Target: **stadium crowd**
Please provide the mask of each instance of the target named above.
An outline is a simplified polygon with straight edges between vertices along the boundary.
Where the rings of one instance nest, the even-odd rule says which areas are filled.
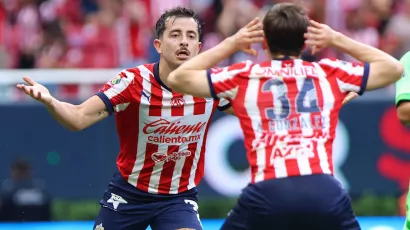
[[[196,10],[205,22],[203,41],[205,50],[233,33],[256,15],[262,15],[271,4],[290,0],[126,0],[0,0],[0,68],[123,68],[146,62],[157,61],[157,54],[151,44],[155,37],[154,28],[155,19],[166,9],[178,5],[188,6]],[[388,52],[398,58],[406,51],[410,50],[410,0],[296,0],[306,7],[311,17],[349,35],[354,38]],[[242,54],[238,54],[226,62],[236,62],[247,58]],[[328,51],[325,55],[350,59],[332,51]],[[306,58],[318,58],[305,54]],[[258,59],[264,59],[261,54]]]

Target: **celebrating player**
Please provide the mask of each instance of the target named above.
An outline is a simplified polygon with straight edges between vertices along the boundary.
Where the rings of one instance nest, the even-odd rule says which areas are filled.
[[[169,75],[169,83],[174,90],[200,97],[229,98],[235,113],[238,117],[244,134],[247,153],[252,174],[252,181],[243,191],[236,205],[230,213],[222,228],[223,230],[244,229],[347,229],[351,230],[360,228],[353,211],[347,193],[333,176],[332,147],[340,108],[345,97],[350,92],[361,94],[366,90],[371,90],[386,86],[398,80],[402,73],[402,66],[396,59],[377,49],[355,41],[333,30],[326,25],[310,21],[300,6],[289,3],[281,3],[273,6],[263,19],[263,31],[259,19],[255,19],[231,37],[226,39],[218,45],[186,62]],[[236,52],[241,50],[251,54],[256,54],[250,43],[259,42],[264,31],[268,46],[267,55],[273,60],[258,64],[247,61],[217,70],[208,71],[213,66]],[[299,57],[305,43],[314,52],[329,47],[336,48],[356,58],[361,63],[352,63],[330,59],[323,59],[318,62],[304,62]]]
[[[29,78],[24,78],[28,85],[18,84],[17,88],[46,105],[49,112],[64,126],[72,130],[81,130],[115,113],[120,146],[120,152],[117,159],[117,165],[119,172],[115,173],[100,203],[102,207],[95,223],[95,229],[119,230],[124,229],[143,230],[150,225],[152,229],[202,229],[197,210],[197,186],[204,174],[204,157],[206,142],[206,135],[211,117],[216,108],[228,111],[231,103],[223,99],[199,98],[174,92],[168,86],[168,74],[181,64],[196,55],[201,47],[200,39],[202,30],[199,20],[193,11],[185,8],[177,7],[165,12],[156,23],[156,39],[153,44],[160,55],[159,63],[141,65],[121,72],[106,84],[100,92],[80,105],[73,105],[59,101],[51,96],[46,88]]]

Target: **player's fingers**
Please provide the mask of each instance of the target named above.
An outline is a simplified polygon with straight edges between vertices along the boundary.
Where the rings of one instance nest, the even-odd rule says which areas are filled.
[[[244,27],[246,28],[250,28],[255,25],[260,21],[259,17],[257,17],[255,18]]]
[[[321,32],[321,30],[317,28],[309,26],[307,29],[308,33],[315,34],[320,34]]]
[[[246,35],[251,38],[255,37],[262,38],[263,40],[264,32],[262,30],[258,30],[256,31],[250,32]]]
[[[33,86],[37,84],[37,82],[36,82],[32,79],[31,78],[26,76],[27,77],[23,77],[23,80],[29,84],[29,85]]]
[[[263,27],[262,23],[259,22],[254,25],[248,28],[248,31],[254,31],[261,30]]]
[[[258,53],[255,49],[252,48],[244,50],[244,52],[253,56],[257,56],[258,54]]]
[[[314,40],[306,40],[305,43],[306,46],[314,47],[315,46],[320,46],[321,42],[320,44],[320,41]]]
[[[313,20],[310,20],[310,25],[317,28],[322,28],[322,24],[317,22]]]

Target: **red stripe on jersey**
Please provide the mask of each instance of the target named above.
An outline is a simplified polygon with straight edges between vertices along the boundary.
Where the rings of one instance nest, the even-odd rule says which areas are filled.
[[[290,113],[287,119],[291,121],[291,123],[296,123],[295,126],[297,127],[301,127],[300,121],[301,115],[297,112],[297,108],[295,106],[299,103],[296,101],[299,93],[299,90],[297,84],[297,79],[295,78],[284,78],[283,80],[286,85],[287,89],[287,95],[289,102],[290,109]],[[291,158],[293,159],[285,159],[285,163],[288,176],[299,175],[300,173],[299,167],[297,159]],[[294,130],[291,129],[287,131],[289,136],[290,135],[298,135],[302,134],[302,130],[298,129]],[[289,153],[283,153],[280,155],[284,156],[288,154]],[[296,145],[300,145],[300,143],[293,143]],[[288,146],[293,144],[288,142]],[[283,62],[282,64],[286,63],[288,62]]]
[[[194,110],[193,114],[196,115],[200,115],[205,113],[206,109],[206,99],[202,98],[200,98],[194,97],[194,102],[195,102],[194,106]]]
[[[331,137],[335,137],[336,130],[338,119],[338,115],[342,105],[342,102],[344,98],[344,94],[341,93],[336,78],[331,78],[327,77],[328,81],[329,81],[333,96],[334,96],[334,104],[330,114],[329,115],[330,123],[329,134]],[[334,173],[333,171],[332,150],[332,144],[329,140],[325,145],[326,152],[328,157],[328,161],[332,174]]]
[[[204,157],[206,149],[206,143],[208,131],[210,124],[210,122],[209,122],[212,118],[212,116],[214,113],[218,105],[218,101],[217,100],[213,100],[213,106],[212,110],[211,115],[207,124],[204,134],[202,146],[201,145],[200,157],[198,161],[195,177],[194,179],[195,185],[198,185],[202,179],[204,175],[204,164],[205,160]]]
[[[171,100],[171,116],[184,116],[184,103],[183,94],[173,92],[172,95],[173,98]],[[173,104],[174,102],[174,106]]]
[[[149,116],[161,116],[162,114],[162,104],[163,92],[162,87],[158,84],[153,75],[150,75],[151,89],[151,93],[149,111]]]
[[[158,145],[153,144],[151,143],[147,143],[146,146],[146,151],[144,163],[143,167],[140,172],[137,183],[137,187],[143,191],[148,192],[148,188],[150,181],[151,176],[155,163],[152,159],[152,155],[157,152],[158,152]]]
[[[187,149],[192,153],[192,155],[186,158],[184,164],[182,171],[182,176],[181,174],[180,182],[178,190],[178,193],[188,190],[189,180],[193,163],[195,156],[195,155],[197,148],[197,142],[193,143],[191,143],[189,144]]]
[[[317,142],[312,142],[313,146],[314,154],[314,158],[309,158],[309,164],[311,168],[312,174],[318,174],[323,173],[323,169],[321,168],[319,155],[318,154]],[[313,78],[313,80],[314,86],[316,90],[317,100],[317,104],[321,111],[323,110],[324,100],[324,98],[321,86],[318,78]],[[312,123],[315,123],[316,116],[322,117],[320,112],[315,112],[310,115],[310,116]],[[323,135],[323,128],[320,130],[314,130],[314,132],[321,136]],[[322,120],[323,119],[319,119],[318,123],[319,123],[318,127],[323,127]]]
[[[137,93],[132,96],[136,98],[136,103],[130,103],[128,107],[127,106],[127,111],[121,112],[115,114],[116,120],[117,129],[120,142],[120,151],[117,157],[116,161],[119,170],[124,179],[127,180],[129,176],[132,172],[137,156],[136,151],[137,153],[139,122],[132,123],[133,125],[131,129],[129,126],[129,119],[128,121],[129,114],[139,114],[139,102],[141,98],[141,93]],[[136,68],[127,70],[133,74],[134,74],[134,84],[127,87],[135,87],[136,92],[142,92],[142,83],[143,79],[140,75],[140,71]]]
[[[169,193],[169,192],[171,185],[173,174],[174,169],[176,164],[176,160],[168,160],[170,161],[165,161],[161,173],[158,189],[158,193],[166,194]],[[167,156],[171,156],[178,153],[179,151],[179,146],[171,145],[172,146],[168,146]]]

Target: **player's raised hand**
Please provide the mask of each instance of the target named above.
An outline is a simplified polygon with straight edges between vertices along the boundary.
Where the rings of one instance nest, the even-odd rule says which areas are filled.
[[[350,92],[344,99],[342,103],[342,105],[344,105],[358,96],[358,94],[354,92]]]
[[[26,94],[30,96],[34,99],[44,104],[50,104],[53,98],[50,94],[47,88],[40,84],[39,84],[29,77],[23,77],[23,79],[27,84],[28,85],[23,84],[19,84],[15,86]]]
[[[313,20],[310,20],[310,25],[307,30],[307,33],[304,34],[305,40],[306,38],[305,44],[309,47],[311,47],[311,53],[314,54],[322,49],[332,46],[334,40],[337,36],[338,32],[335,31],[328,26],[324,24],[319,23]]]
[[[236,34],[230,37],[236,49],[251,55],[257,56],[257,51],[253,48],[250,46],[254,43],[260,43],[264,41],[264,37],[263,26],[258,17],[254,19],[245,26],[239,30]]]

